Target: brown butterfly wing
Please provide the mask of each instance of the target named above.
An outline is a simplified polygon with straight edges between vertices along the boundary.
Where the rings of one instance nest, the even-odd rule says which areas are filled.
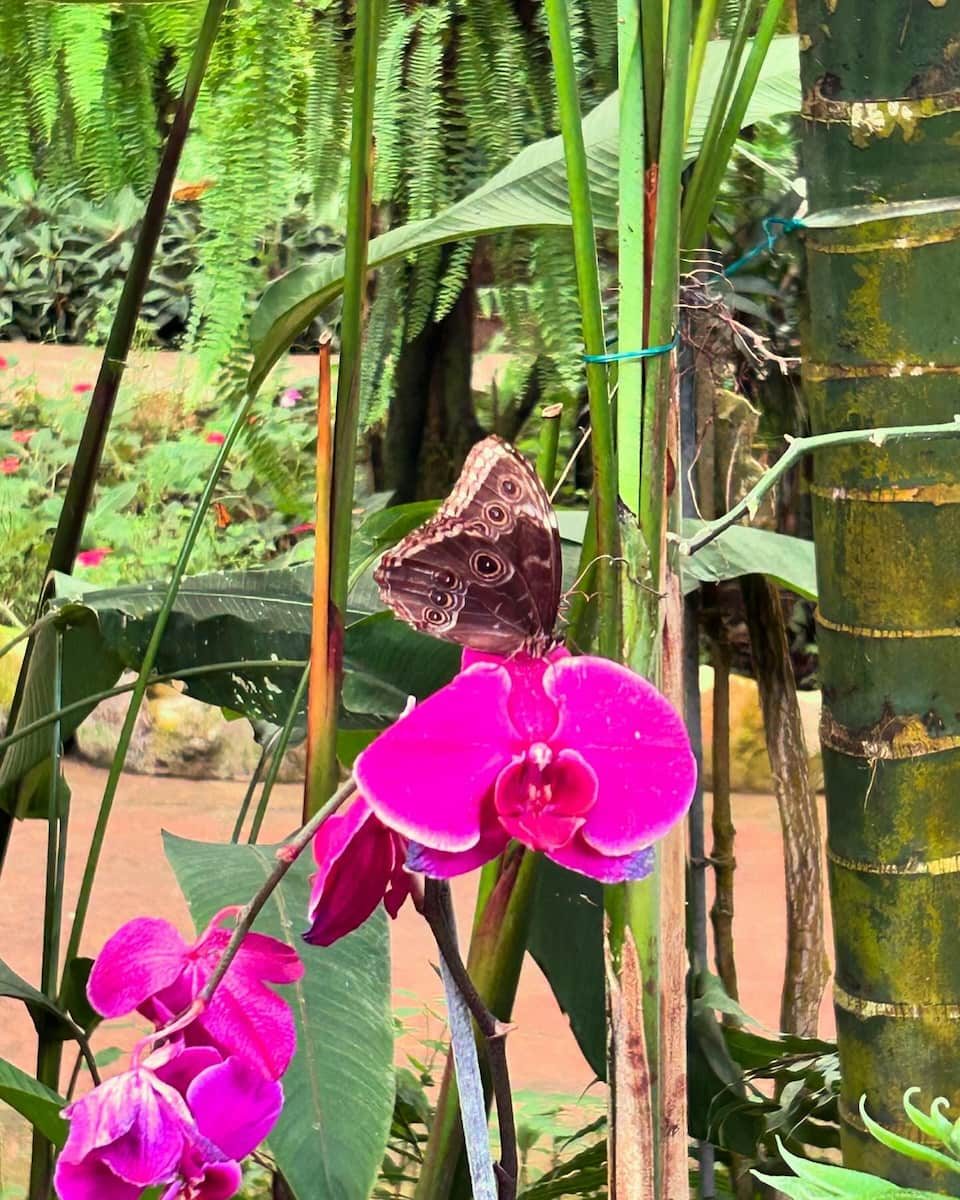
[[[523,456],[500,438],[492,435],[472,448],[456,486],[435,516],[382,557],[374,574],[382,600],[404,620],[422,632],[486,652],[509,654],[526,644],[535,649],[549,643],[557,615],[561,585],[560,541],[554,512],[536,473]]]

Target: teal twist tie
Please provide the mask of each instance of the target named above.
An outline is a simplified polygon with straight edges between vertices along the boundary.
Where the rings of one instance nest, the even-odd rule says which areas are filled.
[[[736,273],[744,266],[766,252],[771,252],[777,240],[781,237],[805,226],[802,220],[795,218],[785,218],[774,216],[767,216],[762,222],[765,238],[724,270],[723,275],[728,277]],[[778,232],[773,231],[778,228]]]
[[[582,360],[587,363],[594,363],[607,364],[616,362],[638,360],[666,354],[673,350],[678,344],[678,331],[669,342],[661,345],[635,350],[614,352],[596,355],[588,354],[581,354]]]

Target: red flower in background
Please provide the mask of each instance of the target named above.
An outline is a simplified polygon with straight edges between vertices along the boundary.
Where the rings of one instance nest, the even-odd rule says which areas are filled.
[[[21,464],[20,458],[16,456],[8,456],[0,460],[0,474],[8,475],[16,473],[19,469]]]
[[[93,390],[94,385],[89,382],[81,382],[74,385],[73,386],[72,390],[74,394],[84,394]]]
[[[112,552],[112,549],[108,547],[100,547],[81,552],[77,555],[76,562],[77,565],[83,567],[95,567],[100,565],[106,556]]]
[[[206,443],[214,445],[222,445],[225,441],[225,436],[222,432],[216,431],[212,431],[206,435]]]
[[[12,438],[15,443],[23,445],[27,445],[36,432],[35,430],[21,430],[12,432]]]

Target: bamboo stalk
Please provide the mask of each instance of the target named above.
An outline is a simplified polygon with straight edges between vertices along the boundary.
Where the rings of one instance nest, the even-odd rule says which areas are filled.
[[[715,619],[711,639],[711,654],[714,671],[712,773],[712,847],[710,856],[715,878],[715,896],[710,915],[713,928],[716,968],[728,995],[736,1001],[739,995],[733,936],[735,857],[735,829],[732,816],[730,778],[730,699],[729,684],[731,660],[731,649],[719,621]],[[729,1015],[724,1015],[724,1023],[733,1023]]]

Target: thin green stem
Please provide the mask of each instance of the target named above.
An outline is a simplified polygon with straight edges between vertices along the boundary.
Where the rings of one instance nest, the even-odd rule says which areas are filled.
[[[9,746],[26,738],[47,727],[51,724],[75,713],[85,711],[107,699],[133,691],[137,685],[135,681],[96,693],[51,712],[29,724],[18,728],[15,732],[0,740],[0,751],[6,750]],[[148,685],[173,680],[183,680],[223,672],[254,668],[265,671],[306,666],[304,660],[240,660],[200,667],[179,669],[166,673],[151,675]]]
[[[710,151],[700,156],[695,167],[689,205],[685,205],[682,235],[682,244],[687,248],[699,246],[706,234],[707,226],[733,147],[742,127],[744,118],[772,38],[776,34],[784,0],[768,0],[752,43],[732,100],[719,130],[705,135],[703,144]]]
[[[575,263],[586,353],[596,356],[605,353],[600,281],[592,207],[571,36],[567,0],[545,0],[571,209]],[[591,424],[597,530],[599,612],[598,649],[606,658],[617,659],[620,654],[618,584],[619,531],[617,509],[617,483],[612,414],[604,365],[587,362],[586,375]]]
[[[620,298],[618,313],[618,339],[621,350],[638,349],[645,345],[646,327],[646,159],[646,132],[645,93],[644,62],[640,40],[641,6],[638,0],[618,0],[619,125],[621,150],[618,171],[619,204],[618,247]],[[617,456],[619,496],[633,514],[639,512],[644,359],[620,363],[617,397]]]
[[[61,748],[61,730],[59,721],[53,724],[50,763],[47,821],[47,847],[40,986],[45,995],[52,1000],[56,999],[63,896],[62,889],[62,858],[60,812]],[[54,1156],[54,1147],[38,1129],[34,1128],[32,1138],[29,1193],[30,1200],[46,1200],[51,1191]],[[42,1018],[38,1026],[37,1081],[58,1092],[62,1057],[62,1039],[51,1031],[48,1018]],[[57,635],[55,642],[53,693],[54,706],[59,707],[62,684],[62,653],[61,638]]]
[[[258,761],[249,781],[234,824],[230,839],[231,844],[238,844],[243,824],[249,811],[257,787],[268,759],[275,748],[280,735],[280,729],[275,729],[263,744]]]
[[[280,732],[254,817],[248,839],[249,844],[256,843],[267,809],[268,803],[279,774],[297,719],[298,714],[302,712],[310,676],[309,663],[304,670],[295,692],[284,724]]]
[[[701,0],[691,50],[684,123],[684,145],[686,146],[689,136],[693,113],[699,89],[707,47],[716,23],[719,0]]]
[[[383,0],[368,0],[356,6],[355,55],[346,238],[344,257],[344,279],[340,334],[340,354],[337,384],[331,531],[331,600],[341,615],[346,609],[359,410],[359,392],[363,311],[365,302],[372,171],[372,137],[378,40]]]
[[[117,748],[112,760],[90,846],[78,896],[66,957],[67,962],[77,956],[108,824],[127,753],[144,696],[151,681],[150,677],[191,555],[202,528],[215,488],[234,443],[247,422],[247,417],[255,396],[248,394],[234,416],[224,441],[220,447],[189,525],[161,605],[132,691],[130,703],[119,735]]]
[[[948,423],[900,427],[882,427],[871,429],[845,431],[790,439],[788,448],[772,467],[768,468],[754,487],[724,515],[710,522],[692,538],[680,540],[678,546],[680,555],[693,555],[745,516],[754,516],[767,493],[774,487],[778,480],[806,454],[833,447],[863,444],[870,444],[880,447],[889,441],[924,439],[960,435],[960,418]]]

